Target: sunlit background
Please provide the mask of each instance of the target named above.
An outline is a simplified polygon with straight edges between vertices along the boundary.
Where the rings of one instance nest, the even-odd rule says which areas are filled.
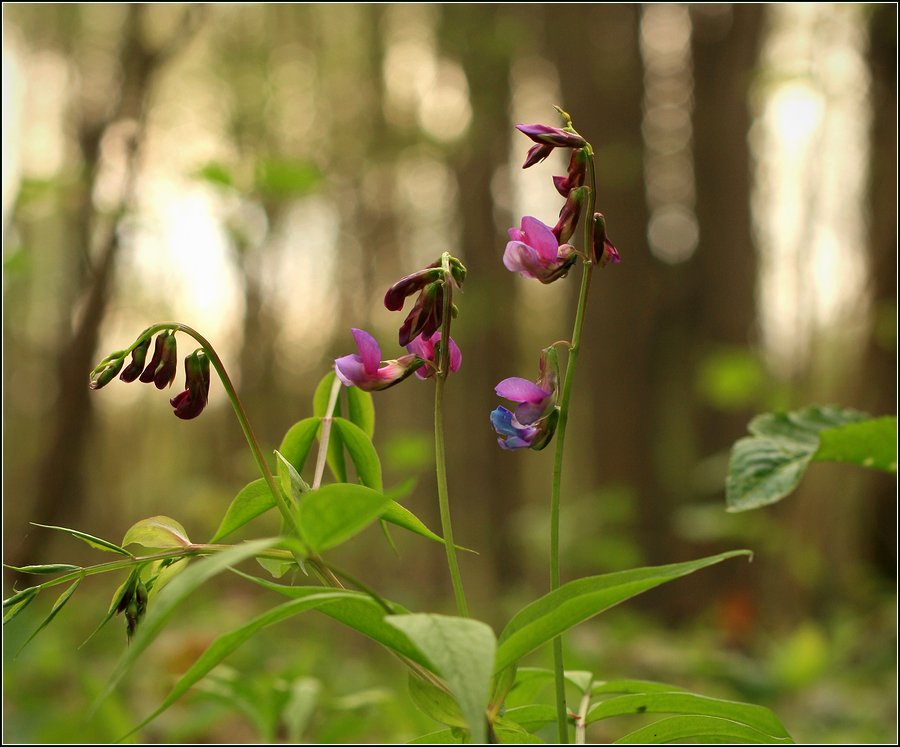
[[[576,281],[545,286],[508,274],[500,264],[507,229],[527,213],[553,225],[561,203],[549,177],[566,169],[564,153],[524,172],[520,167],[529,142],[512,128],[515,122],[559,124],[553,105],[563,106],[597,151],[599,199],[623,262],[596,275],[572,423],[573,450],[563,524],[569,577],[745,545],[758,552],[754,565],[658,595],[598,637],[582,632],[572,645],[587,667],[622,667],[621,676],[711,677],[723,694],[768,701],[800,741],[894,741],[895,733],[893,587],[896,576],[896,501],[892,482],[822,468],[790,502],[751,516],[725,515],[721,493],[728,450],[755,412],[827,402],[883,414],[896,413],[896,7],[801,3],[769,5],[302,5],[4,5],[3,20],[4,560],[12,563],[68,561],[83,550],[31,528],[28,521],[76,526],[116,540],[139,517],[170,513],[197,538],[212,533],[232,496],[255,475],[220,385],[213,381],[209,408],[198,421],[175,422],[164,394],[134,383],[87,393],[87,374],[94,363],[156,321],[180,320],[203,332],[224,359],[267,448],[309,411],[312,391],[335,357],[352,351],[351,325],[372,331],[389,359],[401,318],[380,303],[390,283],[450,250],[470,267],[456,328],[465,363],[448,393],[451,484],[463,543],[481,552],[463,565],[480,616],[497,625],[516,604],[543,591],[549,455],[501,453],[487,424],[495,383],[506,376],[535,376],[540,347],[569,336]],[[81,740],[70,724],[104,672],[84,670],[92,652],[49,630],[6,670],[7,738],[16,741]],[[377,396],[377,439],[389,482],[419,476],[409,507],[437,526],[430,463],[429,387],[413,381]],[[374,532],[341,557],[409,607],[446,608],[450,593],[440,550],[402,537],[397,558]],[[155,739],[260,739],[259,722],[197,696],[206,721],[175,715]],[[287,668],[333,697],[351,697],[336,669],[306,644]],[[153,687],[138,685],[90,734],[108,740]],[[88,632],[111,590],[95,583],[96,604],[66,610]],[[385,739],[376,732],[338,733],[312,720],[306,740]],[[66,691],[56,719],[35,715],[50,682]],[[257,603],[223,589],[204,603],[214,618],[223,605]],[[680,661],[665,653],[669,634],[694,652]],[[181,639],[205,639],[201,616]],[[401,724],[391,739],[415,737],[415,727]],[[708,642],[693,623],[705,623],[718,637]],[[661,655],[661,674],[642,650]],[[359,663],[359,681],[378,680]]]

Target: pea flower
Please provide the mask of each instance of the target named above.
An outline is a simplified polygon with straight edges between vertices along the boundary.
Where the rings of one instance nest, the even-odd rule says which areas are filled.
[[[429,337],[421,335],[412,340],[407,346],[407,350],[427,362],[436,363],[436,346],[440,344],[441,332],[437,331]],[[450,336],[449,341],[449,371],[455,373],[461,367],[462,354],[454,340]],[[432,366],[426,365],[415,371],[417,377],[423,379],[433,376],[437,369]]]
[[[554,176],[553,181],[556,188],[560,195],[564,197],[568,197],[571,191],[583,185],[586,177],[587,163],[589,157],[585,148],[580,148],[572,152],[566,176]]]
[[[556,402],[559,388],[558,363],[554,347],[542,351],[539,377],[536,383],[519,377],[504,378],[495,388],[496,393],[505,399],[519,403],[514,413],[501,405],[491,413],[491,423],[498,436],[498,444],[503,448],[509,450],[521,448],[543,449],[551,440],[556,428],[559,412]]]
[[[153,357],[138,379],[144,383],[153,382],[159,390],[171,385],[174,380],[177,370],[177,344],[174,332],[163,331],[156,338]]]
[[[444,292],[444,275],[440,259],[425,268],[403,278],[388,289],[384,299],[385,306],[388,310],[397,311],[402,309],[406,298],[418,292],[419,295],[399,331],[399,344],[406,347],[419,335],[429,338],[441,327],[443,320]],[[451,257],[449,263],[451,282],[459,288],[466,277],[466,268],[458,259]]]
[[[121,373],[119,377],[124,383],[132,382],[137,379],[144,369],[144,365],[150,342],[150,338],[148,337],[135,347],[132,352],[132,361]]]
[[[186,377],[185,390],[169,401],[174,408],[174,414],[181,419],[191,419],[197,417],[207,405],[210,381],[209,370],[209,358],[201,348],[185,358],[185,373]]]
[[[424,364],[423,359],[414,354],[405,355],[396,360],[381,361],[381,351],[379,345],[371,335],[363,330],[351,328],[359,353],[348,355],[335,360],[335,369],[337,377],[347,386],[356,386],[365,391],[376,391],[385,389],[405,379]]]
[[[576,260],[575,248],[568,243],[560,244],[552,229],[534,217],[526,216],[522,218],[520,228],[509,228],[508,233],[511,240],[507,243],[503,259],[504,264],[509,271],[517,272],[525,277],[537,279],[544,284],[550,283],[565,275]]]
[[[570,239],[574,232],[580,216],[587,187],[578,187],[570,191],[560,212],[557,224],[551,229],[559,244],[565,244]]]
[[[606,225],[604,216],[598,212],[593,215],[593,242],[592,251],[594,263],[601,267],[603,267],[610,263],[615,264],[619,264],[620,260],[620,256],[617,249],[608,238],[606,231]]]
[[[518,124],[514,127],[538,144],[553,147],[583,148],[587,144],[583,137],[574,132],[562,129],[539,124],[528,125]]]

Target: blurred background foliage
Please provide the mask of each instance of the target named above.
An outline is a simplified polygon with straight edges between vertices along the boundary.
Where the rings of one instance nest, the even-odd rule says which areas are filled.
[[[226,361],[264,446],[274,448],[291,423],[311,414],[311,392],[334,358],[352,351],[351,325],[371,329],[391,358],[399,319],[380,304],[388,284],[450,250],[470,268],[454,333],[465,359],[446,397],[450,483],[459,542],[480,552],[461,561],[475,615],[495,625],[547,587],[545,542],[551,455],[502,453],[487,422],[500,378],[535,375],[540,347],[569,335],[576,288],[570,279],[546,288],[509,274],[500,264],[507,228],[529,213],[553,224],[559,204],[549,178],[566,167],[561,159],[521,172],[527,141],[511,128],[515,121],[557,124],[552,104],[562,105],[597,150],[600,207],[624,260],[595,277],[570,434],[562,520],[564,577],[687,559],[739,546],[755,550],[753,565],[732,562],[662,588],[575,631],[568,645],[572,665],[605,676],[647,677],[771,706],[800,742],[896,741],[896,484],[889,476],[818,464],[795,495],[768,510],[726,515],[722,493],[728,450],[757,411],[825,402],[896,414],[896,6],[808,4],[770,5],[3,5],[3,220],[4,562],[91,562],[91,550],[27,523],[67,524],[117,541],[135,520],[160,513],[176,517],[196,540],[211,536],[234,493],[257,475],[218,382],[201,419],[183,424],[153,388],[116,384],[91,395],[86,373],[154,321],[177,318],[206,334]],[[264,632],[141,736],[152,741],[375,741],[409,738],[433,729],[406,698],[404,673],[382,651],[314,614]],[[173,680],[214,636],[273,601],[230,578],[211,586],[158,643],[119,694],[90,719],[84,716],[125,640],[112,626],[77,651],[104,611],[115,585],[92,578],[52,626],[14,661],[13,654],[52,602],[41,599],[5,631],[4,737],[11,742],[107,741],[118,737],[161,700]],[[376,437],[389,486],[419,477],[407,504],[433,527],[439,526],[431,462],[431,387],[411,382],[377,395]],[[397,556],[374,530],[335,553],[335,559],[408,608],[449,612],[451,595],[441,547],[397,534]],[[600,723],[588,737],[600,741],[617,737]]]

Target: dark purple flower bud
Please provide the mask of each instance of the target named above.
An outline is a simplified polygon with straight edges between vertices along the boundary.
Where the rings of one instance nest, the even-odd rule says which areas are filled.
[[[200,414],[207,404],[210,381],[209,368],[209,359],[201,348],[185,358],[185,390],[169,401],[174,408],[174,414],[178,417],[185,420],[195,418]]]
[[[430,338],[442,325],[443,317],[443,307],[444,287],[442,283],[438,282],[424,287],[399,331],[399,344],[403,346],[409,345],[411,341],[420,335]]]
[[[439,261],[427,267],[403,278],[389,288],[384,299],[384,304],[388,310],[395,311],[401,310],[407,297],[422,290],[425,286],[442,279],[443,273]]]
[[[146,355],[149,348],[150,338],[148,337],[132,350],[132,359],[129,365],[124,369],[120,375],[120,380],[127,382],[134,382],[143,371]]]
[[[161,390],[171,385],[175,378],[177,370],[177,344],[175,333],[171,332],[166,337],[163,342],[161,361],[155,371],[153,380],[156,387]]]
[[[598,212],[593,215],[593,241],[592,252],[593,262],[600,267],[603,267],[610,263],[619,265],[620,257],[618,250],[607,237],[605,218],[601,213]]]
[[[522,169],[526,169],[543,161],[553,152],[553,145],[534,144],[528,151],[525,161],[522,166]]]
[[[154,346],[154,352],[151,359],[139,377],[139,381],[143,383],[149,383],[153,381],[155,372],[157,368],[161,363],[165,338],[169,333],[165,331],[157,335]]]
[[[560,244],[565,244],[573,234],[577,225],[581,211],[587,187],[580,187],[570,191],[565,203],[559,214],[559,220],[552,230],[557,239]]]
[[[558,192],[564,197],[568,197],[571,191],[576,188],[581,187],[584,183],[586,175],[588,157],[587,150],[583,148],[572,152],[566,177],[554,176],[553,181]]]
[[[115,358],[115,353],[93,370],[90,375],[89,385],[92,390],[96,390],[101,388],[107,384],[118,374],[124,363],[124,353]]]
[[[583,148],[587,143],[581,136],[576,133],[561,129],[539,124],[527,125],[517,124],[516,128],[535,142],[539,144],[558,147]]]

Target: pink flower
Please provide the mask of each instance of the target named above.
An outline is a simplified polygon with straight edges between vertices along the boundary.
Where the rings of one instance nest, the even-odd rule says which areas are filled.
[[[505,250],[503,260],[504,264],[510,271],[517,272],[525,277],[534,278],[544,283],[550,283],[565,275],[576,259],[575,248],[569,244],[560,245],[552,229],[534,217],[526,216],[522,218],[520,228],[510,228],[508,232],[510,239]]]
[[[335,364],[336,375],[347,386],[356,386],[365,391],[383,390],[405,379],[424,364],[423,359],[414,354],[405,355],[396,360],[381,361],[380,347],[372,336],[363,330],[352,328],[352,332],[358,349],[358,354],[352,354],[336,359]]]
[[[429,362],[436,363],[435,346],[441,341],[441,332],[437,331],[429,337],[421,335],[412,340],[407,346],[408,351]],[[451,336],[449,340],[449,352],[450,356],[449,367],[450,372],[457,372],[461,365],[462,356],[459,348]],[[423,379],[433,376],[436,370],[434,367],[427,365],[416,371],[416,376]]]

